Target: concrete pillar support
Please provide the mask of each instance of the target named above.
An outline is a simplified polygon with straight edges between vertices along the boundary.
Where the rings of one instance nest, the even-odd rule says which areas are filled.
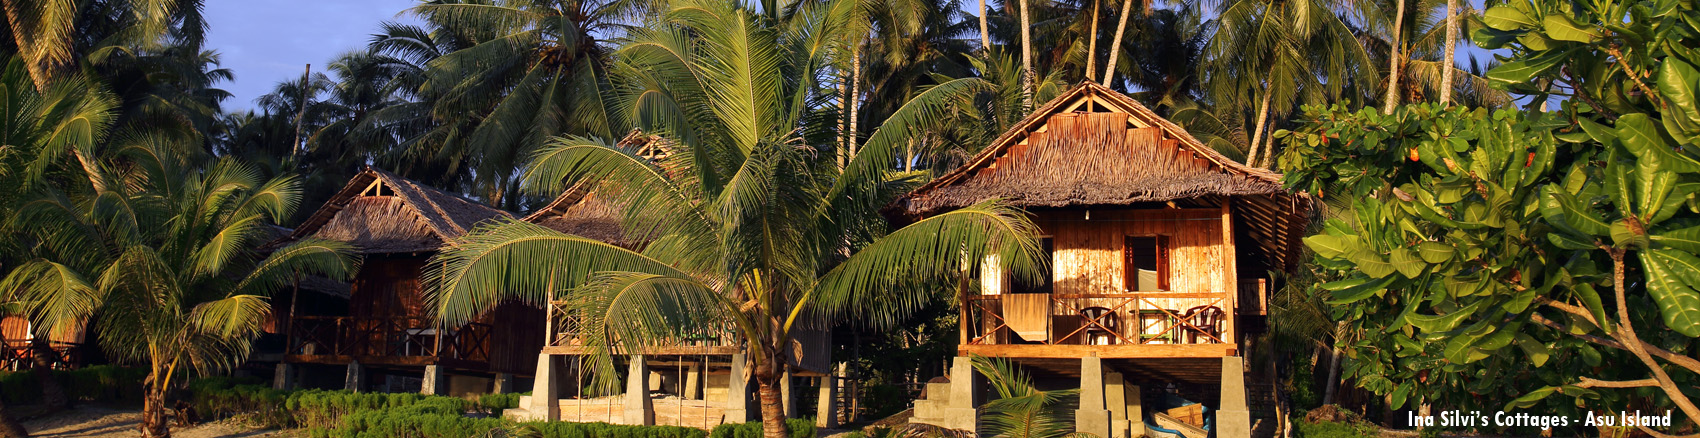
[[[633,425],[654,425],[655,419],[653,402],[649,395],[648,381],[649,374],[645,356],[641,355],[630,355],[629,359],[626,392],[624,399],[624,424]]]
[[[492,392],[498,394],[505,394],[514,392],[515,378],[512,373],[495,373],[492,384]]]
[[[701,399],[702,380],[701,376],[706,364],[691,364],[686,369],[683,384],[684,386],[680,392],[683,398],[693,400]]]
[[[1081,359],[1080,394],[1079,407],[1076,412],[1076,431],[1102,437],[1109,437],[1111,432],[1111,413],[1106,409],[1105,388],[1105,379],[1101,359],[1093,353]]]
[[[347,370],[345,378],[345,385],[344,389],[353,392],[363,392],[366,386],[366,371],[363,365],[356,361],[351,361],[347,366]]]
[[[796,418],[798,409],[795,397],[793,397],[792,384],[793,377],[788,368],[782,374],[780,381],[781,402],[784,414],[786,418]]]
[[[1145,437],[1147,430],[1143,418],[1143,408],[1141,387],[1136,385],[1127,385],[1125,383],[1123,388],[1126,405],[1126,415],[1128,419],[1129,429],[1129,435],[1134,438]]]
[[[1243,359],[1239,357],[1224,357],[1222,363],[1221,391],[1220,404],[1216,413],[1215,427],[1217,436],[1227,437],[1234,436],[1251,436],[1252,425],[1246,399],[1246,391],[1244,383],[1244,368]]]
[[[273,384],[273,388],[279,390],[290,390],[294,388],[295,382],[295,365],[284,362],[279,362],[274,369]]]
[[[1127,438],[1129,429],[1123,377],[1120,373],[1109,372],[1104,374],[1104,392],[1106,407],[1110,413],[1110,438]]]
[[[732,355],[731,360],[726,404],[724,406],[725,422],[731,424],[750,422],[750,415],[756,411],[751,408],[748,376],[745,373],[747,357],[742,353]]]
[[[979,374],[973,369],[971,357],[959,356],[953,358],[950,370],[950,389],[947,404],[943,411],[945,423],[940,426],[952,429],[978,432],[978,415],[977,408],[981,402],[978,388]]]
[[[837,380],[833,374],[829,373],[819,378],[820,382],[818,393],[816,419],[816,427],[821,428],[837,428]]]
[[[447,381],[448,377],[443,368],[439,365],[426,365],[423,373],[422,384],[420,392],[425,395],[442,395],[446,394],[449,382]]]
[[[555,364],[554,356],[547,354],[539,354],[538,360],[534,374],[534,385],[531,395],[527,398],[521,408],[525,409],[530,417],[523,420],[542,421],[560,421],[560,413],[558,388],[556,380],[559,373]]]

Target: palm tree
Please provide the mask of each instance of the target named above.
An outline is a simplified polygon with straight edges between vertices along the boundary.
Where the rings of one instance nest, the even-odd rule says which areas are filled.
[[[1447,0],[1445,15],[1446,24],[1443,62],[1440,96],[1439,100],[1442,105],[1450,104],[1453,89],[1455,64],[1456,41],[1459,37],[1458,8],[1457,0]]]
[[[1019,0],[1020,29],[1019,27],[1022,42],[1023,90],[1024,99],[1023,104],[1025,111],[1032,111],[1034,102],[1033,95],[1034,83],[1036,76],[1033,66],[1031,40],[1030,32],[1031,28],[1028,0]]]
[[[15,212],[40,186],[49,181],[88,181],[90,172],[100,167],[93,159],[99,152],[114,117],[113,111],[118,105],[117,99],[101,85],[83,75],[54,78],[39,92],[29,76],[25,60],[17,58],[0,58],[0,101],[10,102],[0,114],[5,122],[0,132],[0,175],[0,211]],[[10,270],[31,258],[27,225],[8,218],[0,223],[0,267]],[[43,398],[50,409],[62,408],[67,400],[57,380],[42,376],[50,371],[44,366],[38,366],[34,371],[42,385]],[[22,427],[0,407],[0,436],[25,436]],[[28,315],[9,290],[0,288],[0,299],[6,314]]]
[[[1201,82],[1210,85],[1209,96],[1216,106],[1254,107],[1252,141],[1247,147],[1248,165],[1258,166],[1273,162],[1273,144],[1268,135],[1271,117],[1279,118],[1302,102],[1311,103],[1338,101],[1345,97],[1365,95],[1361,88],[1376,77],[1368,52],[1360,43],[1341,11],[1347,6],[1336,1],[1264,0],[1230,0],[1219,4],[1214,32],[1206,44],[1206,57],[1200,65]]]
[[[1444,10],[1445,4],[1440,0],[1397,0],[1415,13],[1403,14],[1402,24],[1395,25],[1396,33],[1374,28],[1355,30],[1374,56],[1386,56],[1391,69],[1385,82],[1391,85],[1384,102],[1383,113],[1394,105],[1427,101],[1441,102],[1436,96],[1444,96],[1447,102],[1455,101],[1473,106],[1500,107],[1511,102],[1507,92],[1491,88],[1485,77],[1477,71],[1465,71],[1448,59],[1455,49],[1446,47],[1450,42],[1446,35],[1446,22],[1435,18],[1430,12]],[[1469,20],[1466,24],[1473,25],[1479,22],[1473,11],[1467,9],[1456,13],[1458,21]]]
[[[1030,377],[1017,366],[1006,360],[973,356],[972,361],[974,369],[985,377],[998,394],[998,399],[988,402],[982,406],[981,435],[990,438],[1053,438],[1070,437],[1087,438],[1095,435],[1074,432],[1073,416],[1077,405],[1079,389],[1041,390],[1035,387]]]
[[[1395,7],[1396,15],[1393,25],[1389,51],[1389,72],[1387,78],[1386,96],[1384,100],[1383,114],[1391,114],[1400,101],[1398,92],[1400,75],[1399,68],[1401,64],[1399,57],[1406,51],[1402,48],[1403,26],[1405,20],[1406,6],[1406,0],[1398,0]]]
[[[602,92],[609,52],[598,37],[616,34],[625,27],[617,19],[643,9],[643,2],[605,1],[511,0],[478,1],[430,0],[409,10],[436,30],[430,35],[462,46],[427,62],[417,89],[409,90],[431,103],[430,114],[437,125],[410,142],[423,153],[468,167],[474,185],[468,190],[492,203],[512,207],[515,200],[506,198],[517,190],[516,172],[526,157],[553,136],[575,134],[609,137],[624,130],[603,111]]]
[[[0,281],[0,289],[22,303],[43,330],[56,331],[99,317],[93,331],[108,354],[119,360],[145,363],[150,371],[144,383],[143,434],[149,437],[169,437],[164,396],[186,376],[230,369],[248,354],[251,340],[259,334],[269,311],[266,295],[304,272],[345,279],[356,263],[341,243],[314,241],[293,244],[263,256],[253,250],[271,221],[288,215],[299,199],[298,182],[292,176],[261,180],[255,168],[228,158],[200,167],[191,158],[191,147],[151,137],[141,137],[103,158],[98,187],[57,187],[20,206],[14,219],[32,234],[31,256]]]
[[[1036,275],[1034,227],[1020,212],[989,202],[929,218],[887,234],[875,210],[907,185],[891,178],[906,139],[942,116],[950,98],[980,86],[976,79],[954,80],[928,89],[886,121],[842,171],[830,158],[834,140],[830,107],[810,98],[822,94],[810,74],[828,61],[816,56],[844,15],[823,14],[827,5],[800,8],[794,16],[767,17],[726,0],[680,0],[648,27],[634,31],[619,51],[616,84],[619,112],[641,118],[643,128],[674,141],[674,153],[653,164],[600,139],[573,136],[557,140],[537,154],[523,175],[528,188],[554,194],[571,184],[593,181],[624,204],[623,230],[648,245],[639,252],[513,220],[479,228],[438,256],[427,275],[427,298],[445,325],[471,319],[494,303],[513,299],[540,305],[558,294],[583,321],[599,389],[617,388],[609,347],[638,348],[655,345],[671,335],[728,326],[742,338],[758,388],[765,437],[786,436],[778,389],[791,334],[801,321],[835,315],[885,327],[928,302],[932,287],[964,279],[965,262],[996,253],[1022,275]]]

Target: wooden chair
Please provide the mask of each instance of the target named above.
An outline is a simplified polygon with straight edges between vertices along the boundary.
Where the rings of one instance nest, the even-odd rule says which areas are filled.
[[[1181,325],[1188,343],[1199,344],[1201,339],[1206,343],[1212,343],[1216,340],[1220,340],[1222,335],[1222,329],[1221,325],[1226,316],[1224,311],[1216,306],[1207,305],[1189,308],[1182,318],[1191,326]]]
[[[1081,324],[1085,325],[1083,332],[1088,345],[1114,345],[1120,332],[1119,316],[1108,308],[1100,307],[1089,307],[1080,311],[1084,319]],[[1096,324],[1091,323],[1096,320]]]

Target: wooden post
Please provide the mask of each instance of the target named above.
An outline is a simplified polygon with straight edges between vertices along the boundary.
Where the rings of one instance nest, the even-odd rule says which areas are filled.
[[[1226,332],[1223,340],[1227,342],[1234,342],[1237,350],[1238,344],[1237,319],[1240,311],[1237,304],[1238,295],[1237,282],[1237,251],[1235,247],[1231,206],[1233,197],[1223,197],[1221,204],[1222,242],[1223,284],[1229,305],[1226,321]],[[1240,355],[1244,352],[1235,351]]]

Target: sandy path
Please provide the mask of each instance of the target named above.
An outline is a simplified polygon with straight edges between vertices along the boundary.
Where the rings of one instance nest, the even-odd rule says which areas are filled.
[[[142,436],[137,430],[141,416],[138,410],[115,409],[96,407],[79,407],[68,411],[24,422],[26,428],[33,437],[71,438],[125,438]],[[286,437],[295,436],[289,431],[263,430],[250,428],[236,421],[228,420],[198,425],[191,427],[171,430],[174,438],[252,437]]]

